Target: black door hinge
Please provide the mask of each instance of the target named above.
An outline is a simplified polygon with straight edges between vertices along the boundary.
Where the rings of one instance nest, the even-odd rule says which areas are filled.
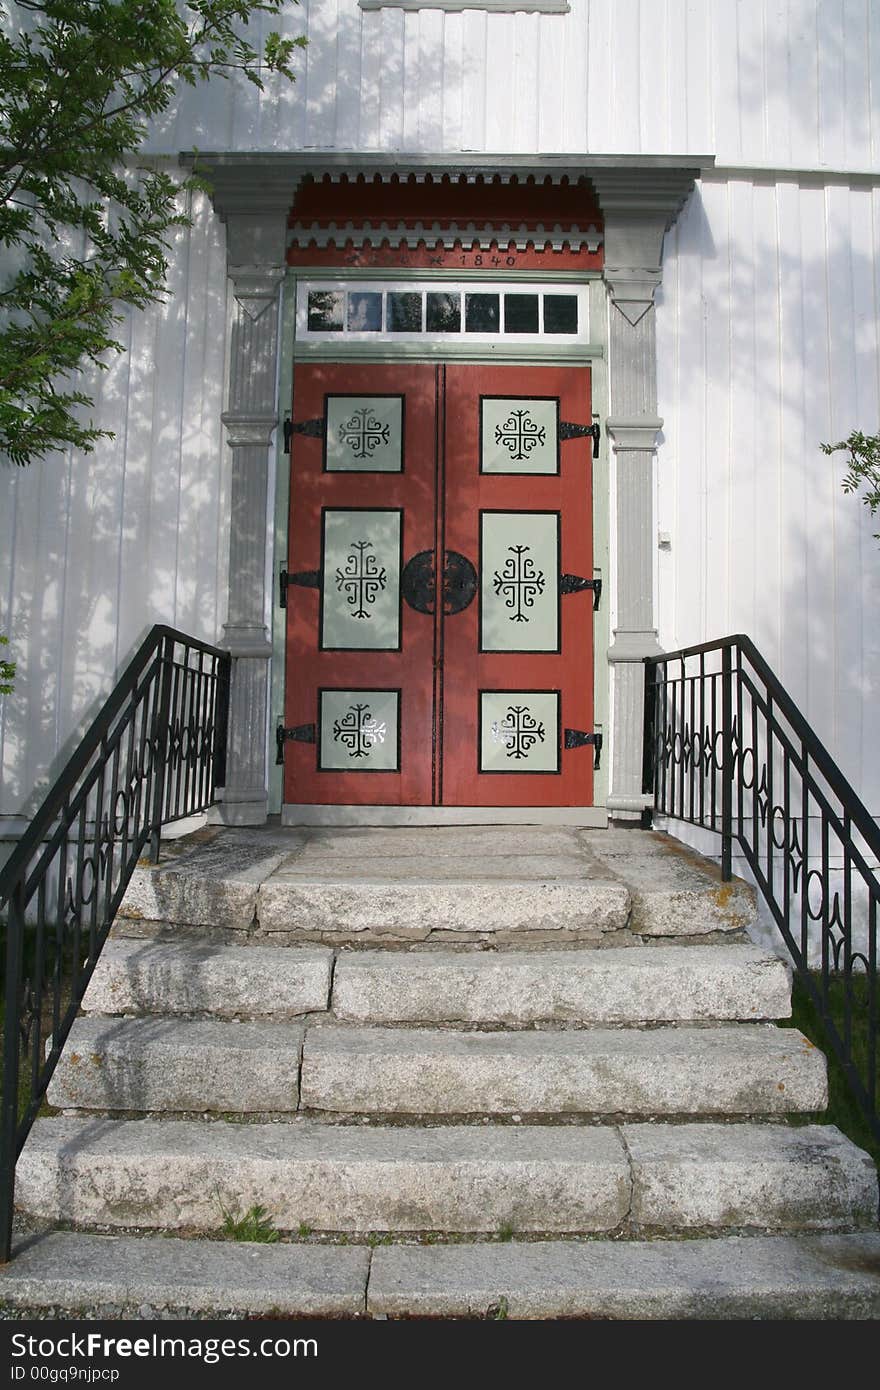
[[[565,595],[586,590],[593,590],[593,611],[599,611],[603,583],[601,577],[590,579],[575,575],[567,574],[561,574],[559,584],[560,594]]]
[[[279,606],[286,609],[288,588],[294,585],[310,588],[319,588],[321,577],[320,571],[307,571],[290,573],[282,569],[279,574]]]
[[[601,752],[603,744],[603,733],[598,730],[592,733],[571,729],[564,729],[564,749],[575,749],[590,745],[594,745],[594,769],[598,770],[600,766]]]
[[[316,740],[316,725],[313,723],[294,727],[285,727],[280,723],[276,728],[276,765],[284,765],[284,746],[286,741],[290,741],[315,744]]]
[[[593,459],[598,458],[601,433],[600,425],[597,423],[587,426],[571,422],[561,421],[559,428],[559,439],[563,441],[574,438],[591,437],[593,441]]]
[[[299,434],[308,437],[324,439],[325,434],[325,420],[321,418],[316,418],[303,421],[292,421],[289,415],[286,415],[283,426],[284,452],[290,454],[292,435]]]

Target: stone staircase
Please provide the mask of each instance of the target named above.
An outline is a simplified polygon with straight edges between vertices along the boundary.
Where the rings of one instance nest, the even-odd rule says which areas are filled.
[[[788,968],[747,940],[755,900],[744,883],[721,884],[715,867],[660,834],[547,827],[479,827],[408,830],[204,831],[170,846],[161,866],[138,870],[48,1094],[58,1114],[38,1121],[18,1165],[19,1255],[0,1275],[0,1301],[17,1310],[54,1314],[521,1317],[877,1317],[880,1313],[877,1171],[869,1158],[830,1125],[796,1122],[826,1106],[825,1058],[797,1031],[771,1024],[790,1015]],[[261,1206],[282,1240],[263,1245],[222,1239],[227,1218],[242,1216]]]

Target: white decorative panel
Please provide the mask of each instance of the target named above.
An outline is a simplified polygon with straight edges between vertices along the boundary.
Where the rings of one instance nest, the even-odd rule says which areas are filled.
[[[480,691],[480,771],[491,773],[559,773],[559,691]]]
[[[377,510],[356,509],[335,510],[325,509],[323,516],[323,535],[321,649],[367,649],[398,650],[400,643],[400,587],[402,514],[399,509]]]
[[[403,396],[330,396],[326,398],[326,438],[325,469],[329,471],[399,472],[403,469]]]
[[[505,512],[483,511],[481,515],[481,587],[480,650],[485,651],[515,651],[554,652],[559,650],[559,512]]]
[[[319,694],[319,770],[385,772],[399,770],[399,728],[400,690],[321,690]]]
[[[558,398],[507,398],[481,397],[481,441],[480,468],[482,473],[519,474],[558,474],[559,468],[558,431],[559,407]]]

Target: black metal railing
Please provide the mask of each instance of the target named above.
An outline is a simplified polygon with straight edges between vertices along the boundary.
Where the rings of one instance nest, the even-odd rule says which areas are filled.
[[[148,850],[154,862],[158,860],[161,826],[208,808],[224,779],[230,672],[230,655],[164,626],[155,626],[136,653],[0,873],[0,924],[5,932],[5,1002],[2,1095],[0,1099],[0,1263],[10,1259],[16,1162],[38,1111],[116,913],[139,858]]]
[[[722,878],[731,879],[733,846],[736,841],[788,949],[799,976],[819,1012],[827,1036],[873,1133],[880,1139],[877,1072],[878,975],[877,971],[880,829],[751,640],[740,635],[646,659],[645,744],[645,793],[652,793],[655,812],[720,834]],[[836,1022],[832,1001],[842,997],[842,1023]]]

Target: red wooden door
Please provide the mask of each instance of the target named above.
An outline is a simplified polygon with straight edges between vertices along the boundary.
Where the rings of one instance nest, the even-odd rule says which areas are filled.
[[[582,737],[592,731],[592,572],[592,530],[589,372],[586,368],[332,365],[298,365],[294,395],[289,565],[285,801],[289,803],[492,806],[590,805],[592,801],[592,753]]]

